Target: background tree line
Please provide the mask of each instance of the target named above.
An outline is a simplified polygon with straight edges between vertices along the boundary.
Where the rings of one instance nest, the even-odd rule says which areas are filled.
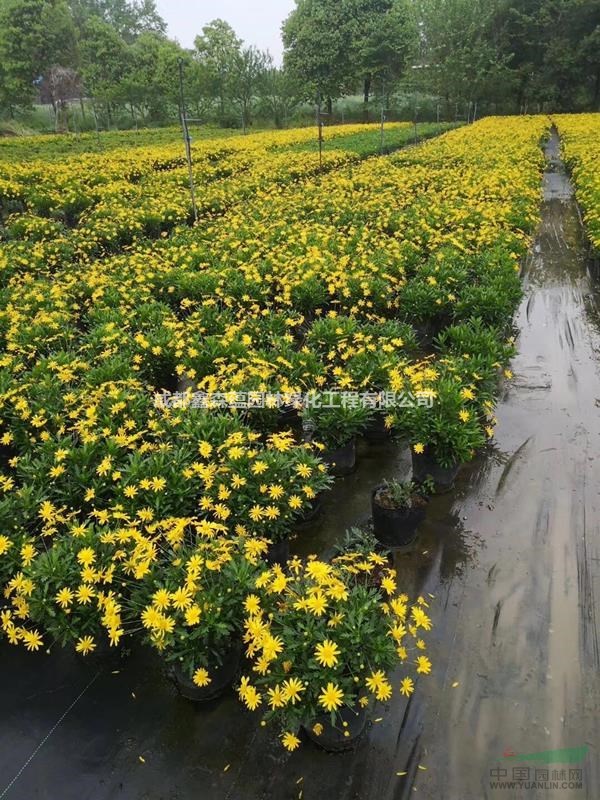
[[[278,68],[269,54],[242,42],[227,23],[216,18],[197,35],[193,49],[185,49],[166,35],[166,24],[157,12],[154,0],[0,0],[0,111],[4,117],[20,117],[38,101],[51,105],[57,130],[66,129],[76,107],[83,127],[175,122],[178,115],[178,62],[183,59],[188,110],[199,118],[225,125],[250,125],[255,118],[284,126],[302,104],[321,100],[324,112],[332,112],[335,101],[352,96],[356,115],[373,117],[372,101],[391,109],[401,94],[428,97],[443,117],[549,110],[597,110],[600,106],[600,0],[296,0],[296,7],[283,24],[284,64]]]

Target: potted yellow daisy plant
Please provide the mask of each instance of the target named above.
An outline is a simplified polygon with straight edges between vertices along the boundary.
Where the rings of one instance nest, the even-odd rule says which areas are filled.
[[[393,693],[389,672],[403,661],[408,668],[401,690],[408,694],[415,688],[410,672],[430,670],[429,660],[419,648],[423,645],[420,632],[431,627],[424,599],[411,607],[405,595],[396,596],[396,576],[382,555],[373,553],[329,564],[312,556],[306,563],[297,558],[290,561],[286,573],[277,565],[263,571],[256,581],[256,588],[245,600],[244,639],[249,665],[238,687],[239,696],[248,709],[264,711],[264,722],[278,724],[283,747],[291,751],[300,745],[299,730],[329,752],[352,747],[365,729],[370,698],[386,702]],[[383,568],[377,589],[357,577]]]
[[[145,633],[144,639],[161,654],[167,668],[167,674],[183,697],[196,702],[211,700],[224,692],[235,677],[239,667],[242,650],[241,638],[244,616],[244,598],[251,592],[260,571],[261,557],[267,549],[267,542],[246,537],[235,539],[220,536],[205,540],[199,539],[193,544],[173,547],[168,557],[153,567],[137,590],[132,593],[131,603]]]

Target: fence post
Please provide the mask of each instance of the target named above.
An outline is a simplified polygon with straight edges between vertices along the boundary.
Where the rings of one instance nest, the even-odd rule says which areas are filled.
[[[385,81],[382,76],[382,89],[381,112],[381,127],[380,150],[380,154],[383,155],[384,149],[384,139],[385,131],[384,133],[385,111]]]
[[[185,107],[184,91],[183,84],[183,59],[179,57],[178,61],[180,100],[180,116],[185,147],[189,178],[190,190],[194,220],[196,223],[198,220],[198,214],[195,193],[195,187],[193,173],[193,166],[191,150],[191,144]]]
[[[321,94],[319,90],[317,101],[317,120],[318,134],[319,156],[319,166],[322,170],[322,152],[323,146],[322,123],[321,100]]]

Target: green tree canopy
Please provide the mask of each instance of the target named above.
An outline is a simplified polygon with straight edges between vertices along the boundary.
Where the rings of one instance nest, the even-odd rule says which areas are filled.
[[[225,116],[228,91],[236,67],[236,63],[240,56],[242,43],[228,23],[220,19],[216,19],[202,28],[202,35],[196,36],[195,43],[198,60],[205,72],[210,93],[218,100],[221,118]]]
[[[0,57],[3,75],[3,93],[9,105],[29,105],[34,95],[35,87],[49,72],[53,66],[74,67],[77,61],[77,44],[75,28],[68,6],[61,0],[3,0],[0,4]]]

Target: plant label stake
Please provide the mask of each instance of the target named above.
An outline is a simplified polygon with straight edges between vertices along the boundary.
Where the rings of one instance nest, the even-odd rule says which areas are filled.
[[[385,115],[385,82],[382,77],[382,91],[381,114],[381,121],[380,144],[380,154],[383,155],[384,151],[384,139],[385,133],[384,129]]]
[[[194,221],[198,223],[198,214],[195,193],[195,187],[193,173],[193,166],[191,148],[191,141],[188,124],[189,121],[186,115],[183,82],[183,59],[178,58],[179,78],[180,102],[180,116],[185,147],[189,178],[190,190]]]
[[[319,166],[322,170],[323,161],[322,157],[323,149],[323,117],[328,116],[328,112],[323,112],[321,108],[321,95],[320,91],[317,98],[316,117],[318,132],[319,160]]]
[[[418,106],[418,93],[415,88],[414,109],[414,131],[415,145],[419,144],[418,143],[418,130],[417,123],[419,107]]]
[[[322,170],[322,148],[323,144],[322,125],[321,97],[319,92],[317,103],[317,120],[318,136],[319,158],[319,166]]]

